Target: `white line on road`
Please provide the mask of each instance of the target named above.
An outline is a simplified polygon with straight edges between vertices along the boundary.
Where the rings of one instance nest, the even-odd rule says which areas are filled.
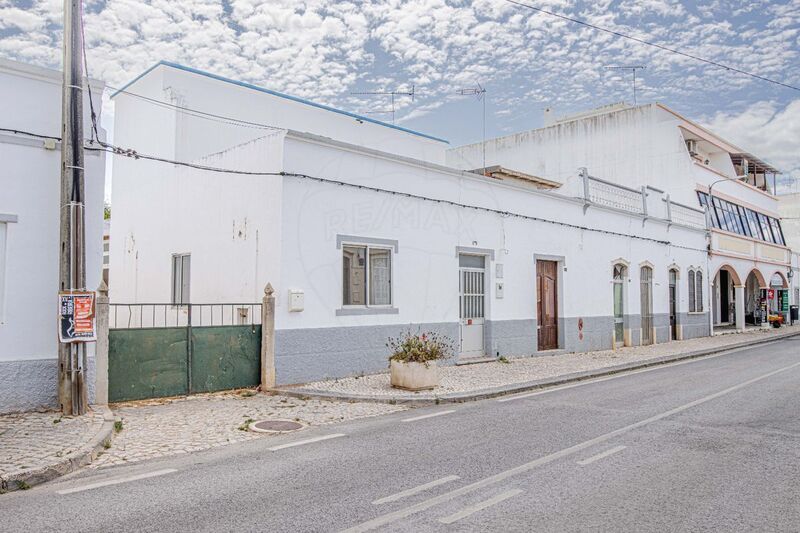
[[[377,505],[396,501],[406,497],[411,496],[443,484],[460,479],[458,475],[452,475],[415,487],[411,488],[377,500],[373,501],[372,504]]]
[[[269,451],[276,451],[288,448],[302,445],[326,440],[335,438],[345,436],[345,434],[330,434],[321,436],[279,445],[268,448]]]
[[[577,461],[577,464],[584,466],[619,452],[627,448],[624,446],[620,445],[585,459]]]
[[[477,512],[515,496],[523,492],[523,490],[515,489],[507,491],[487,500],[471,506],[467,507],[460,511],[449,516],[439,519],[439,522],[446,524],[450,524],[469,516]]]
[[[450,414],[455,412],[455,410],[445,410],[447,411],[442,411],[430,414],[424,415],[401,420],[403,423],[411,422],[431,418],[440,416]]]
[[[618,374],[586,380],[571,384],[549,388],[502,398],[495,400],[500,403],[523,399],[558,391],[630,376],[638,374],[702,361],[746,350],[752,348],[752,346],[745,346],[705,356],[668,363],[653,365],[655,366],[629,371],[622,371]],[[778,342],[780,339],[766,343],[763,343],[757,346],[764,346]]]
[[[534,460],[451,491],[399,510],[385,514],[347,529],[344,533],[358,533],[372,530],[400,520],[460,496],[503,481],[513,476],[526,473],[538,467],[566,457],[631,431],[705,403],[780,373],[800,366],[798,362],[751,379],[720,391],[618,429]]]
[[[178,471],[175,469],[164,469],[126,477],[107,480],[93,483],[73,488],[57,491],[57,494],[62,495],[70,494],[97,488],[125,483],[164,475],[176,472]]]

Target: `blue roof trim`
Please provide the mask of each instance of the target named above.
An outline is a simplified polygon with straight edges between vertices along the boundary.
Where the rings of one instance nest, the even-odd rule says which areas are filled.
[[[115,97],[159,66],[166,66],[187,72],[203,76],[242,87],[254,90],[314,107],[354,118],[358,120],[383,126],[414,135],[440,142],[451,144],[447,140],[398,126],[371,118],[321,104],[312,101],[278,92],[245,82],[232,79],[175,63],[162,60],[146,70],[112,94],[111,98]]]

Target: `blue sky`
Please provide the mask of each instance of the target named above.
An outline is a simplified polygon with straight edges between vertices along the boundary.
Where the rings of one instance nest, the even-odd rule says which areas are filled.
[[[309,0],[86,0],[86,33],[91,74],[117,88],[161,58],[362,113],[389,109],[388,99],[353,96],[351,92],[416,88],[416,99],[397,99],[397,124],[449,139],[454,145],[478,141],[481,136],[481,104],[473,97],[460,96],[457,90],[481,84],[487,89],[487,133],[489,137],[541,126],[543,107],[551,106],[558,116],[632,98],[630,74],[603,68],[608,65],[645,65],[639,73],[639,102],[660,101],[785,170],[787,174],[800,178],[800,93],[690,60],[509,4],[503,0],[403,0],[361,1]],[[800,0],[752,1],[713,0],[702,3],[674,0],[529,1],[531,4],[795,85],[800,85]],[[53,67],[60,64],[61,0],[0,0],[0,56]]]

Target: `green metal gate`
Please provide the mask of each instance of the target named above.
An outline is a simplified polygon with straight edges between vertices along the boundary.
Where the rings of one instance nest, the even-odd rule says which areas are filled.
[[[191,394],[257,386],[260,378],[261,324],[261,304],[190,304],[175,306],[168,304],[109,304],[109,401],[114,402]]]

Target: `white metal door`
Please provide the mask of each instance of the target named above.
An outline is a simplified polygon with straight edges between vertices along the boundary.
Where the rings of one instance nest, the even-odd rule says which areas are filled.
[[[464,358],[484,356],[485,288],[485,256],[461,255],[459,259],[459,303],[460,325],[460,356]]]

